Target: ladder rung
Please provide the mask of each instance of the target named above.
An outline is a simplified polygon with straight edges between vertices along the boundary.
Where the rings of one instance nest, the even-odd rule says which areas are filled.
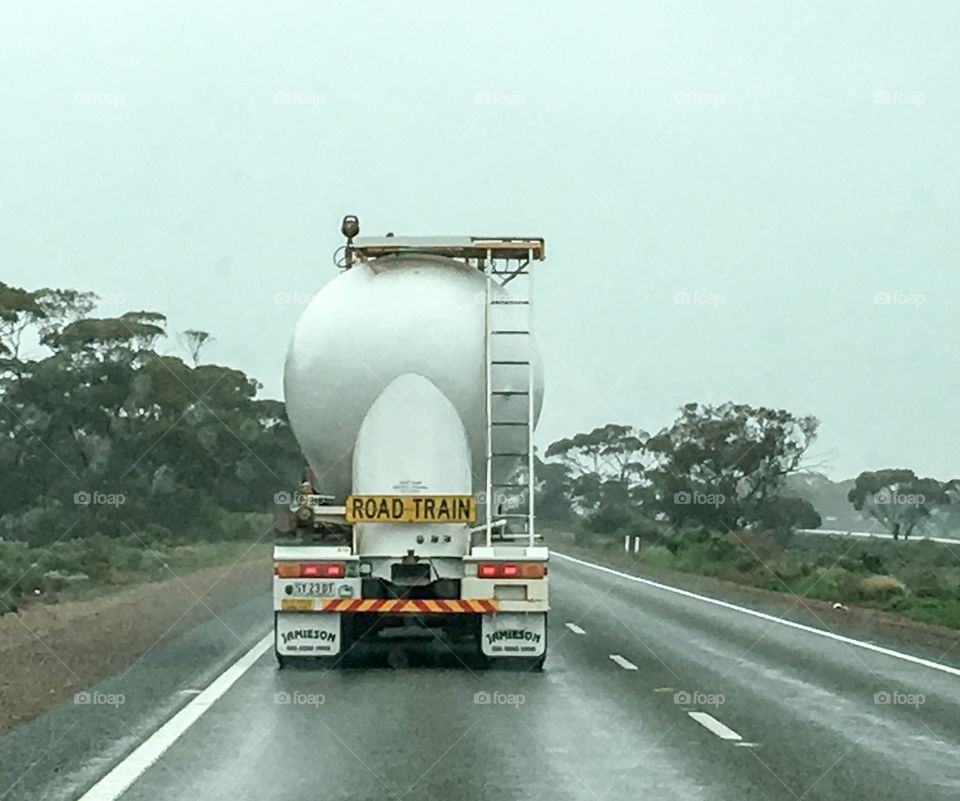
[[[526,406],[533,396],[532,379],[527,389],[495,388],[496,383],[509,385],[507,371],[496,372],[494,368],[511,366],[526,368],[520,372],[524,374],[535,368],[529,354],[517,353],[528,358],[496,358],[515,355],[507,350],[510,343],[489,338],[493,336],[533,337],[528,316],[533,303],[530,294],[522,290],[513,296],[495,297],[492,288],[487,289],[486,343],[487,374],[485,390],[489,412],[486,420],[488,444],[486,455],[488,490],[491,504],[497,493],[518,502],[500,503],[499,508],[507,505],[516,511],[496,515],[503,520],[491,531],[487,532],[493,542],[534,542],[534,515],[526,507],[532,505],[535,488],[531,476],[504,473],[501,477],[515,480],[493,481],[492,473],[496,468],[496,460],[524,460],[533,458],[532,427],[531,411],[511,413],[506,404],[502,409],[492,405],[494,397],[522,397]],[[483,270],[491,277],[496,276],[504,285],[516,277],[530,277],[531,266],[520,264],[517,269],[490,264]],[[497,306],[528,307],[524,312],[493,314]],[[522,447],[524,451],[496,451],[498,443],[501,447]],[[497,441],[511,436],[513,430],[518,432],[514,437],[520,441]],[[520,345],[519,340],[512,340],[513,344]],[[517,381],[522,387],[527,381]],[[498,416],[509,419],[492,419]],[[520,433],[524,427],[527,433]]]

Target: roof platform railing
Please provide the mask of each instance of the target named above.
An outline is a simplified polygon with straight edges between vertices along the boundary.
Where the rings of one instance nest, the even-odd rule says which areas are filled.
[[[532,260],[543,261],[545,257],[544,239],[527,237],[516,238],[463,236],[457,237],[428,237],[386,236],[382,237],[356,237],[348,244],[344,265],[347,269],[357,263],[386,257],[418,254],[442,256],[462,261],[482,270],[486,267],[487,259],[508,261],[513,260],[525,262]]]

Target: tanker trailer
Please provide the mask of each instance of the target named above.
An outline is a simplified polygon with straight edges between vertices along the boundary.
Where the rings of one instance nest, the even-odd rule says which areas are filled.
[[[478,237],[358,237],[356,218],[345,218],[343,230],[348,238],[339,274],[315,296],[297,323],[285,365],[284,390],[289,422],[309,464],[308,476],[291,506],[296,525],[274,545],[274,604],[277,659],[281,667],[298,657],[311,657],[335,664],[352,648],[411,633],[474,639],[484,658],[541,669],[545,658],[548,602],[547,549],[535,531],[533,432],[542,402],[542,371],[531,327],[531,267],[544,258],[544,240]]]

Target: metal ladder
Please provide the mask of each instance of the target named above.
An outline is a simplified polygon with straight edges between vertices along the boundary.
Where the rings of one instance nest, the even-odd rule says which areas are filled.
[[[535,467],[533,437],[534,407],[534,376],[532,328],[532,253],[524,260],[507,259],[496,263],[489,249],[484,264],[485,283],[486,459],[485,531],[487,547],[496,542],[523,542],[531,546],[535,543],[534,481]],[[502,288],[510,283],[509,295]]]

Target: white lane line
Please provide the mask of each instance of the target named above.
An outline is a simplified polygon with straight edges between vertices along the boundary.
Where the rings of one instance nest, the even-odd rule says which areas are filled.
[[[960,677],[960,669],[873,644],[795,622],[675,587],[632,575],[551,550],[551,558],[556,557],[606,573],[669,592],[755,617],[764,620],[847,644]]]
[[[564,625],[572,632],[579,635],[585,635],[586,633],[583,629],[574,623],[568,622]]]
[[[689,711],[688,715],[721,739],[731,741],[741,741],[742,737],[737,733],[707,713],[696,711]]]
[[[638,670],[637,666],[618,654],[613,654],[609,656],[609,658],[623,668],[627,670]]]
[[[275,635],[271,632],[223,672],[205,689],[148,738],[81,797],[80,801],[114,801],[120,796],[181,736],[267,651],[273,644]]]

